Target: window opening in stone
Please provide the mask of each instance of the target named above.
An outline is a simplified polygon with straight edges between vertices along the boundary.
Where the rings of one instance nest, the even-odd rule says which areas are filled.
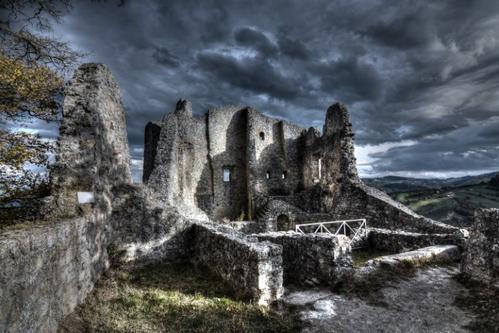
[[[322,158],[319,158],[318,163],[318,178],[321,179],[322,177],[321,172],[322,174]]]
[[[223,168],[223,181],[226,182],[230,182],[231,180],[231,172],[230,168]]]
[[[283,171],[282,174],[282,179],[286,179],[287,177],[287,171]]]
[[[259,135],[261,140],[264,140],[265,138],[265,133],[264,132],[260,132]]]
[[[267,171],[266,174],[266,179],[270,179],[270,171]]]

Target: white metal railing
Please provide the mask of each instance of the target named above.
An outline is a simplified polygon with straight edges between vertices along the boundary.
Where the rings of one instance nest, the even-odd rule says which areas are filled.
[[[344,235],[350,238],[350,244],[353,246],[360,247],[361,245],[357,246],[361,241],[366,239],[368,233],[366,219],[353,219],[351,220],[347,220],[333,221],[298,224],[295,227],[295,231],[303,234],[310,233],[326,233],[334,235]]]

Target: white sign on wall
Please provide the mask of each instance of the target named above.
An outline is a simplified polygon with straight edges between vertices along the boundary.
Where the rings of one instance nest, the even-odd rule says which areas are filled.
[[[94,192],[77,192],[77,197],[79,205],[80,204],[94,203],[95,201]]]

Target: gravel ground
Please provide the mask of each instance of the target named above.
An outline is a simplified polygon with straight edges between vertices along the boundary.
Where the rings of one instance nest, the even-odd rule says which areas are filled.
[[[412,278],[398,282],[381,290],[388,307],[373,306],[360,299],[334,294],[326,290],[308,290],[292,292],[285,297],[284,304],[299,306],[301,319],[306,323],[302,333],[330,332],[419,332],[449,332],[456,333],[469,331],[464,327],[473,320],[473,315],[462,310],[454,305],[455,296],[467,294],[468,290],[451,277],[459,273],[458,269],[453,267],[439,267],[421,270]]]

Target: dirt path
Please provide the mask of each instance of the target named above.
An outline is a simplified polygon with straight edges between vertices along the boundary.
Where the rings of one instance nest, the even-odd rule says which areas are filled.
[[[284,300],[286,304],[302,306],[300,314],[306,326],[302,332],[306,333],[327,332],[415,332],[449,332],[456,333],[469,331],[465,327],[472,319],[472,314],[465,312],[453,304],[456,296],[468,293],[467,289],[451,278],[460,271],[455,268],[445,268],[439,267],[419,271],[413,278],[399,282],[392,287],[381,289],[388,307],[373,306],[360,299],[333,294],[329,291],[302,291],[294,292],[286,296]]]

